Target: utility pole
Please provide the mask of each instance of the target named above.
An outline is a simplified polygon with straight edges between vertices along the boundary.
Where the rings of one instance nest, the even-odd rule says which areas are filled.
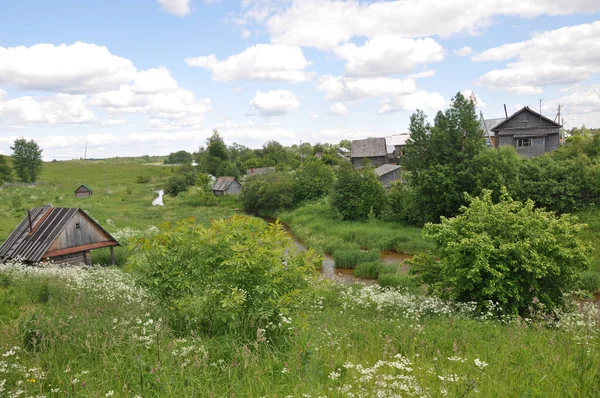
[[[85,144],[84,160],[86,160],[87,156],[87,140]]]

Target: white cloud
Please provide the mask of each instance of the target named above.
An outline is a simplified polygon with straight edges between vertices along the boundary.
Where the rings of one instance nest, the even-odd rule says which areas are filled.
[[[172,78],[168,69],[164,67],[160,67],[138,72],[135,77],[132,87],[133,91],[140,94],[149,94],[175,91],[178,87],[177,82]]]
[[[246,30],[242,33],[241,38],[245,40],[249,38],[251,36],[251,32],[247,30]]]
[[[294,111],[299,106],[299,102],[293,93],[285,90],[277,90],[266,92],[257,91],[255,97],[250,101],[250,105],[262,116],[272,116],[283,115]]]
[[[347,74],[355,76],[385,76],[393,74],[408,73],[413,72],[419,65],[442,61],[444,57],[444,48],[431,38],[419,39],[413,39],[392,35],[388,36],[380,36],[370,39],[362,46],[357,46],[353,43],[347,43],[334,49],[335,56],[346,61],[345,70]]]
[[[218,60],[214,54],[210,55],[186,59],[185,61],[189,66],[205,68],[211,72],[214,80],[220,81],[243,80],[256,80],[298,82],[309,81],[312,75],[304,71],[311,63],[305,59],[302,51],[299,47],[273,44],[258,44],[247,48],[244,52],[231,56],[224,60]]]
[[[434,70],[426,70],[426,71],[415,73],[410,75],[409,78],[413,79],[417,79],[431,77],[435,75],[436,71]]]
[[[340,116],[347,115],[348,113],[348,109],[344,104],[340,102],[335,102],[337,103],[332,104],[330,108],[330,114],[336,116]]]
[[[466,46],[463,47],[457,50],[454,50],[453,53],[458,56],[460,56],[462,57],[471,55],[473,51],[470,47]]]
[[[475,97],[474,98],[477,106],[481,107],[485,107],[487,105],[473,90],[469,89],[466,89],[460,92],[467,98]]]
[[[13,85],[22,90],[29,90],[72,93],[81,93],[98,92],[115,89],[121,84],[130,82],[136,75],[136,68],[130,60],[111,54],[106,47],[80,42],[71,45],[63,44],[57,46],[50,44],[37,44],[30,47],[21,46],[5,48],[0,46],[0,84]]]
[[[408,37],[448,36],[460,33],[475,34],[491,24],[494,16],[517,16],[523,18],[531,18],[543,15],[566,15],[574,13],[592,13],[600,10],[600,3],[596,0],[579,0],[567,2],[563,0],[525,0],[518,2],[507,0],[482,0],[475,2],[468,0],[404,0],[377,2],[360,2],[356,0],[343,1],[333,0],[295,0],[290,7],[282,9],[282,5],[263,1],[249,2],[246,17],[254,18],[259,24],[265,21],[273,43],[277,43],[324,49],[330,49],[355,37],[363,36],[369,38],[385,35],[398,35]]]
[[[109,119],[101,122],[100,125],[103,126],[110,127],[125,124],[127,123],[127,120],[123,119]]]
[[[472,57],[473,61],[497,61],[516,60],[509,63],[503,68],[491,70],[477,80],[478,84],[507,90],[514,93],[533,94],[542,92],[542,87],[553,84],[569,84],[583,81],[589,79],[593,73],[600,73],[600,20],[592,23],[558,29],[537,34],[527,41],[505,44],[485,51]]]
[[[309,114],[311,118],[315,119],[320,117],[320,115],[319,114],[314,112],[310,112]]]
[[[414,80],[410,79],[378,78],[361,78],[357,79],[351,78],[337,77],[329,75],[324,75],[319,78],[317,89],[326,92],[325,98],[338,101],[345,101],[384,96],[405,94],[417,91]]]
[[[7,92],[5,90],[1,89],[0,90],[0,100],[1,100],[6,97],[7,97]]]
[[[77,123],[90,123],[96,121],[96,115],[86,106],[86,95],[57,94],[53,96],[39,97],[26,96],[0,101],[0,120],[7,123],[10,126],[20,126],[29,124],[48,125],[68,124]]]
[[[565,128],[579,127],[584,124],[588,127],[600,128],[600,83],[581,86],[579,85],[568,87],[568,94],[552,100],[543,102],[543,114],[549,118],[553,119],[557,112],[558,105],[560,104],[562,108],[562,117],[566,122]]]
[[[188,15],[191,11],[189,6],[190,0],[157,0],[158,2],[164,10],[171,14],[181,17]]]
[[[445,101],[441,94],[436,92],[430,93],[422,90],[411,94],[399,96],[389,97],[381,101],[381,106],[377,113],[382,114],[388,114],[403,111],[415,111],[416,109],[427,110],[439,110],[445,107]]]

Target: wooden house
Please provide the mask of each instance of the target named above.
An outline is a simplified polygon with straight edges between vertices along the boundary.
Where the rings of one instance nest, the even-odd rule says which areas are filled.
[[[251,168],[247,169],[247,176],[249,177],[271,173],[276,171],[274,167],[264,167],[260,168]]]
[[[387,157],[386,138],[368,138],[361,140],[356,140],[352,141],[352,148],[350,156],[353,166],[359,168],[363,166],[364,159],[369,159],[371,167],[377,167],[386,163]]]
[[[93,193],[91,189],[85,185],[82,184],[74,191],[75,197],[79,198],[83,197],[87,197],[92,196],[92,192]]]
[[[226,195],[231,194],[237,194],[241,193],[242,187],[240,183],[233,177],[218,177],[215,183],[212,188],[213,193],[218,196]]]
[[[50,261],[57,263],[80,264],[91,265],[90,250],[109,247],[111,254],[111,263],[114,264],[114,246],[120,246],[119,242],[82,210],[78,208],[55,208],[50,205],[31,209],[22,221],[6,240],[0,248],[0,262],[15,261],[21,261],[29,264]]]
[[[378,167],[374,170],[379,180],[387,190],[393,182],[400,179],[400,166],[392,164],[385,164]]]
[[[391,135],[390,137],[386,137],[386,143],[388,147],[388,152],[394,159],[398,159],[402,157],[404,153],[404,148],[407,142],[410,138],[409,134],[404,133],[404,134]]]
[[[494,126],[491,130],[494,134],[494,146],[496,147],[509,145],[515,147],[516,151],[521,154],[528,157],[540,155],[544,153],[552,151],[558,148],[560,144],[560,129],[562,126],[558,123],[534,111],[528,107],[524,107],[503,121]]]
[[[495,137],[492,129],[505,120],[507,118],[494,118],[490,119],[480,119],[479,123],[480,127],[488,148],[495,147]]]

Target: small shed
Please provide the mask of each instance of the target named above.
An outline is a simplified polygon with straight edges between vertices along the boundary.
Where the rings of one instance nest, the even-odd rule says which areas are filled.
[[[50,205],[31,209],[22,221],[0,247],[0,264],[13,260],[30,264],[49,261],[60,263],[91,265],[90,251],[98,248],[110,247],[111,257],[111,263],[114,264],[114,246],[120,246],[119,242],[82,210],[78,208],[55,208]]]
[[[241,184],[237,181],[235,177],[218,177],[215,183],[212,188],[213,193],[218,196],[226,195],[231,194],[237,194],[241,193],[242,188]]]
[[[387,190],[393,182],[400,179],[400,166],[392,164],[385,164],[380,166],[375,169],[375,172],[379,179],[379,180],[384,186]]]
[[[368,138],[361,140],[356,140],[352,141],[351,160],[354,167],[358,168],[362,167],[363,159],[369,159],[371,166],[376,167],[386,163],[387,157],[386,138]]]
[[[75,197],[79,198],[83,197],[87,197],[92,196],[93,192],[90,188],[85,185],[82,184],[74,191]]]
[[[247,175],[250,177],[254,176],[267,174],[270,173],[275,172],[275,167],[264,167],[260,168],[251,168],[247,169]]]

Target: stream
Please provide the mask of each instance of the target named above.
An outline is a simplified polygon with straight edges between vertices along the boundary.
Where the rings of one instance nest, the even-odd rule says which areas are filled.
[[[163,200],[164,190],[160,190],[156,191],[152,191],[158,194],[158,198],[157,196],[152,202],[152,206],[164,206]]]
[[[354,269],[349,269],[335,268],[335,261],[332,255],[325,254],[323,257],[322,266],[320,272],[324,277],[336,280],[345,283],[354,283],[358,282],[368,284],[375,284],[378,282],[375,279],[358,277],[354,276]],[[383,251],[381,254],[381,262],[388,264],[402,264],[410,256],[405,254],[392,251]],[[280,221],[280,224],[291,238],[292,238],[295,250],[299,252],[302,252],[307,250],[306,246],[299,241],[293,234],[290,227],[286,224]],[[261,218],[271,224],[275,223],[276,219],[272,217],[265,216],[261,216]],[[402,269],[403,272],[407,271],[407,266],[403,266]]]

